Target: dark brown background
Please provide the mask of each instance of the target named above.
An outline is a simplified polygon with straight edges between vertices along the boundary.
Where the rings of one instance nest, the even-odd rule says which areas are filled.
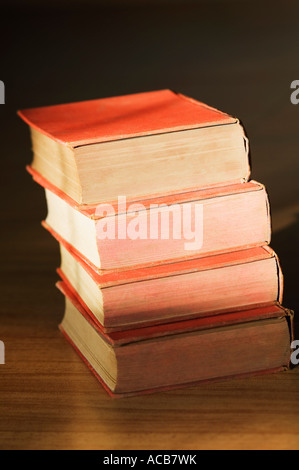
[[[57,243],[39,226],[46,213],[43,192],[23,170],[31,158],[28,128],[15,116],[17,109],[166,88],[177,90],[239,117],[245,125],[251,144],[253,177],[267,186],[272,206],[274,232],[272,245],[278,252],[285,275],[285,306],[299,310],[298,276],[299,192],[299,107],[290,103],[290,83],[299,77],[299,40],[298,25],[299,3],[295,1],[166,1],[70,1],[24,2],[14,0],[1,3],[1,61],[0,78],[6,84],[6,104],[0,107],[1,159],[1,300],[0,339],[6,343],[6,366],[0,366],[0,448],[219,448],[299,448],[298,406],[299,384],[297,371],[272,377],[207,386],[197,389],[115,402],[109,400],[85,367],[61,337],[56,327],[63,315],[63,299],[54,286],[59,259]]]

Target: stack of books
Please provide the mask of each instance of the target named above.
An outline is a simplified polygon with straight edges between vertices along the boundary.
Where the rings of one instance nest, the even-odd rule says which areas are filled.
[[[237,119],[183,95],[167,90],[26,110],[19,113],[31,130],[34,158],[28,170],[45,191],[49,213],[43,225],[59,242],[61,253],[60,281],[57,285],[66,299],[65,315],[60,329],[109,393],[116,396],[144,393],[219,379],[280,371],[289,367],[292,332],[292,313],[281,306],[283,285],[281,270],[277,256],[269,246],[271,234],[269,203],[264,185],[250,180],[248,141]]]

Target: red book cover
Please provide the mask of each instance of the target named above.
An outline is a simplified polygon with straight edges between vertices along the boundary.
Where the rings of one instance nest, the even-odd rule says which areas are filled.
[[[110,287],[135,282],[177,275],[220,268],[227,265],[237,265],[246,262],[252,262],[275,257],[278,264],[278,259],[273,250],[268,246],[255,247],[233,252],[218,254],[200,258],[179,260],[162,264],[155,264],[142,267],[135,267],[127,269],[99,270],[86,259],[79,254],[73,247],[57,234],[43,221],[42,224],[58,242],[62,244],[83,267],[98,285],[101,288]]]
[[[152,204],[164,204],[171,205],[181,203],[185,203],[199,200],[203,200],[235,194],[243,193],[245,191],[259,191],[265,186],[253,180],[248,182],[223,185],[210,188],[200,189],[178,193],[164,195],[140,199],[137,202],[142,204],[148,210]],[[47,180],[31,166],[27,164],[26,169],[32,177],[34,181],[44,188],[50,191],[63,200],[73,208],[77,210],[84,215],[92,219],[97,220],[103,217],[97,213],[98,204],[87,204],[81,205],[62,191],[56,186]],[[116,215],[124,211],[119,212],[119,206],[117,201],[113,201],[111,205]],[[128,199],[127,204],[128,207],[136,201]]]
[[[136,205],[124,199],[103,209],[98,210],[94,207],[78,207],[76,203],[52,185],[47,183],[36,171],[29,169],[35,180],[45,188],[48,211],[46,225],[73,246],[78,252],[98,269],[128,269],[129,267],[154,264],[160,264],[185,258],[197,258],[225,252],[229,252],[270,243],[271,229],[269,203],[265,187],[256,181],[165,196],[142,200]],[[132,229],[138,219],[139,234],[132,236]],[[65,220],[70,221],[66,226]]]
[[[272,249],[266,246],[197,259],[185,260],[178,262],[126,270],[96,271],[74,252],[64,241],[60,240],[61,244],[62,264],[58,271],[60,276],[76,293],[85,306],[104,327],[106,331],[132,328],[132,325],[162,323],[184,319],[207,316],[234,310],[241,310],[247,305],[255,306],[283,300],[283,280],[278,260]]]
[[[188,332],[239,324],[240,323],[272,318],[277,318],[283,315],[285,311],[279,302],[274,302],[264,305],[249,307],[236,311],[229,311],[220,313],[214,312],[210,316],[157,324],[143,326],[143,325],[132,327],[125,329],[107,329],[102,326],[63,275],[62,271],[58,270],[62,280],[56,283],[57,287],[63,295],[71,301],[81,313],[96,329],[101,336],[111,345],[116,346],[127,344],[136,341],[184,332]]]
[[[136,344],[140,344],[144,341],[162,338],[164,336],[172,336],[177,337],[177,335],[190,333],[202,330],[210,330],[229,326],[254,322],[262,320],[280,319],[284,317],[289,318],[290,340],[292,336],[292,326],[291,324],[292,312],[285,309],[278,304],[274,304],[222,315],[215,317],[196,319],[190,321],[176,322],[164,325],[143,328],[126,331],[106,334],[98,324],[93,321],[82,305],[64,283],[58,283],[58,286],[67,298],[75,307],[85,319],[110,346],[117,349]],[[161,391],[166,391],[176,388],[189,387],[194,385],[238,377],[247,377],[286,370],[288,366],[287,361],[288,354],[286,350],[281,358],[281,366],[267,369],[254,371],[204,380],[167,386],[163,386],[136,391],[128,392],[113,392],[78,348],[64,329],[63,324],[59,327],[66,338],[74,348],[110,396],[115,398],[146,394]]]
[[[30,109],[19,111],[19,115],[27,124],[54,140],[69,147],[76,147],[84,145],[141,136],[182,130],[237,122],[237,119],[195,100],[169,90],[155,91],[102,99],[66,104]]]
[[[285,371],[289,368],[284,366],[271,369],[229,376],[222,377],[211,379],[202,380],[184,384],[179,384],[170,386],[166,386],[152,389],[148,389],[140,391],[129,392],[123,393],[114,393],[106,384],[99,374],[95,370],[92,366],[80,351],[62,327],[61,325],[59,329],[66,339],[77,353],[91,372],[95,377],[110,397],[114,399],[119,398],[128,398],[130,397],[147,395],[160,392],[165,392],[178,389],[190,388],[193,387],[206,384],[215,383],[228,380],[247,378],[261,376],[268,374],[272,374],[281,372]]]
[[[31,165],[48,180],[80,205],[115,201],[119,195],[124,195],[132,200],[139,200],[147,197],[191,191],[199,187],[204,188],[247,181],[250,174],[248,155],[248,140],[240,123],[237,119],[193,99],[169,90],[156,91],[31,109],[19,111],[19,116],[30,126],[34,157]]]

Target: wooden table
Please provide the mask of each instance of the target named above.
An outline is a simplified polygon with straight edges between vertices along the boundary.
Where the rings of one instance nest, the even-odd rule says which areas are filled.
[[[21,449],[208,449],[223,448],[228,449],[299,448],[299,369],[290,372],[250,379],[237,380],[148,396],[115,400],[109,397],[59,332],[57,326],[63,315],[63,298],[54,287],[55,276],[54,267],[58,260],[56,243],[33,221],[20,233],[24,241],[21,260],[22,264],[17,266],[16,260],[7,264],[6,275],[1,278],[1,283],[4,287],[2,297],[4,312],[1,322],[1,336],[6,346],[6,366],[0,366],[0,448]],[[10,239],[10,243],[16,246],[19,233]]]
[[[225,382],[149,396],[119,400],[111,400],[57,329],[63,315],[63,298],[54,286],[56,279],[55,269],[59,264],[58,245],[39,225],[46,212],[43,191],[25,174],[24,167],[31,159],[29,138],[26,129],[15,117],[15,108],[118,94],[168,86],[208,102],[241,117],[245,123],[252,144],[253,176],[266,184],[271,197],[274,225],[273,246],[280,256],[285,277],[285,305],[296,310],[299,306],[298,272],[299,206],[298,187],[299,109],[289,104],[290,82],[297,78],[297,16],[293,8],[280,11],[262,9],[262,2],[250,6],[250,11],[235,13],[234,6],[219,7],[214,4],[201,10],[154,10],[145,16],[139,12],[106,12],[107,22],[98,27],[98,15],[74,14],[71,20],[50,13],[45,20],[24,12],[14,19],[14,30],[20,30],[2,61],[9,102],[0,109],[2,158],[1,253],[1,299],[0,338],[6,345],[6,365],[0,365],[0,449],[299,449],[299,369],[271,376]],[[121,41],[105,42],[112,26],[125,41],[125,51]],[[72,33],[79,24],[86,42],[82,48]],[[98,42],[102,44],[103,63],[91,62],[99,51]],[[213,24],[210,19],[218,8],[222,9]],[[77,58],[81,60],[79,68],[76,60],[66,62],[66,57]],[[9,23],[3,21],[4,32],[9,33]],[[64,74],[60,81],[55,76],[61,69]],[[60,41],[68,35],[75,41]],[[210,33],[211,41],[203,41]],[[153,35],[153,20],[157,26]],[[140,57],[145,61],[141,68]]]

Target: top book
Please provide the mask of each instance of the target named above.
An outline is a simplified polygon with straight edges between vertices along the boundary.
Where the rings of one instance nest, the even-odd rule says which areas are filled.
[[[34,153],[32,168],[77,203],[90,205],[116,201],[119,196],[125,196],[132,201],[159,195],[171,194],[248,180],[250,173],[248,155],[248,142],[242,127],[237,119],[181,94],[166,90],[124,96],[24,110],[19,112],[20,117],[30,126]]]

